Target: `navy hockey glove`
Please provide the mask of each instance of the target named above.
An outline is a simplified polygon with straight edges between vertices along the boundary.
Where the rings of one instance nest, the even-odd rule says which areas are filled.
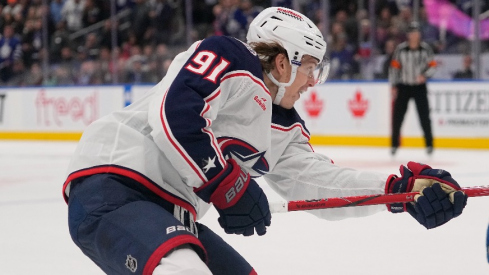
[[[220,216],[218,220],[220,224],[228,234],[242,234],[245,236],[253,236],[255,229],[258,235],[266,234],[266,226],[270,226],[271,222],[271,215],[267,198],[263,191],[248,173],[244,172],[237,163],[233,159],[229,159],[226,168],[211,180],[193,191],[203,200],[209,203],[213,203]]]
[[[449,172],[441,169],[433,169],[429,166],[424,164],[414,162],[410,162],[405,166],[400,166],[401,177],[392,174],[387,181],[386,188],[386,193],[420,192],[420,195],[415,195],[415,203],[400,203],[388,205],[389,212],[397,213],[407,211],[421,224],[428,229],[434,228],[447,222],[451,219],[460,215],[465,207],[467,201],[467,197],[461,190],[460,186],[451,176]]]

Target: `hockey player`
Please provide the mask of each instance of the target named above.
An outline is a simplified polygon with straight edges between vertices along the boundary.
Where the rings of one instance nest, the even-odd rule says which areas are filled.
[[[263,176],[276,192],[288,200],[424,190],[415,204],[395,205],[388,208],[393,212],[409,211],[420,223],[429,228],[441,225],[462,212],[466,198],[448,172],[414,162],[401,167],[401,177],[359,171],[335,166],[328,157],[315,153],[309,143],[309,133],[293,106],[306,89],[325,80],[327,73],[325,60],[326,44],[318,28],[304,15],[289,9],[273,7],[264,10],[252,22],[247,36],[248,44],[229,37],[211,37],[195,43],[186,51],[176,56],[166,76],[142,99],[91,124],[83,134],[70,165],[63,192],[68,204],[70,233],[75,244],[107,274],[256,274],[250,264],[211,230],[198,222],[212,203],[219,214],[219,223],[226,233],[248,236],[253,234],[264,235],[272,220],[266,196],[253,178]],[[384,210],[385,206],[366,207],[318,211],[313,212],[318,216],[329,219],[363,216]]]

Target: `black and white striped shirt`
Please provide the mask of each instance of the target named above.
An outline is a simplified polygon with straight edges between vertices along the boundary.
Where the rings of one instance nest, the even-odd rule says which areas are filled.
[[[436,67],[436,62],[434,59],[434,53],[430,46],[426,42],[421,42],[419,47],[416,49],[411,49],[406,41],[397,46],[392,59],[389,72],[389,80],[392,85],[400,84],[411,85],[418,85],[417,78],[420,74],[428,78],[434,74]]]

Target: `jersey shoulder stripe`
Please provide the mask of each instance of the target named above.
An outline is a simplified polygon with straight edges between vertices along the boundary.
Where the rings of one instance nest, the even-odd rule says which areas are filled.
[[[304,120],[300,116],[294,108],[290,109],[286,109],[280,106],[273,104],[272,125],[272,129],[279,130],[279,131],[288,132],[294,129],[300,129],[301,134],[309,140],[310,138],[310,131],[306,128]]]

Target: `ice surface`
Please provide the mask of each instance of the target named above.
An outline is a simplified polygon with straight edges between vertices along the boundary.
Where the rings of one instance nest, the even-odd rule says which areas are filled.
[[[485,244],[486,232],[489,219],[489,197],[470,198],[463,215],[443,226],[433,230],[426,230],[407,214],[380,213],[369,217],[332,222],[323,220],[304,212],[277,214],[273,216],[272,225],[265,236],[242,237],[224,234],[216,221],[217,213],[212,210],[201,220],[237,249],[255,268],[258,274],[284,274],[391,275],[434,274],[438,275],[489,274],[489,265],[486,260]],[[0,274],[6,275],[29,274],[103,274],[72,242],[68,233],[66,205],[62,198],[61,189],[68,163],[75,146],[73,142],[16,142],[0,141]],[[364,170],[371,170],[389,173],[397,172],[399,165],[411,160],[427,163],[434,167],[447,169],[462,186],[489,185],[489,151],[477,150],[436,150],[433,156],[428,158],[422,149],[400,149],[395,159],[390,156],[387,148],[316,147],[316,151],[328,155],[339,165]],[[267,186],[263,185],[272,202],[280,199]]]

